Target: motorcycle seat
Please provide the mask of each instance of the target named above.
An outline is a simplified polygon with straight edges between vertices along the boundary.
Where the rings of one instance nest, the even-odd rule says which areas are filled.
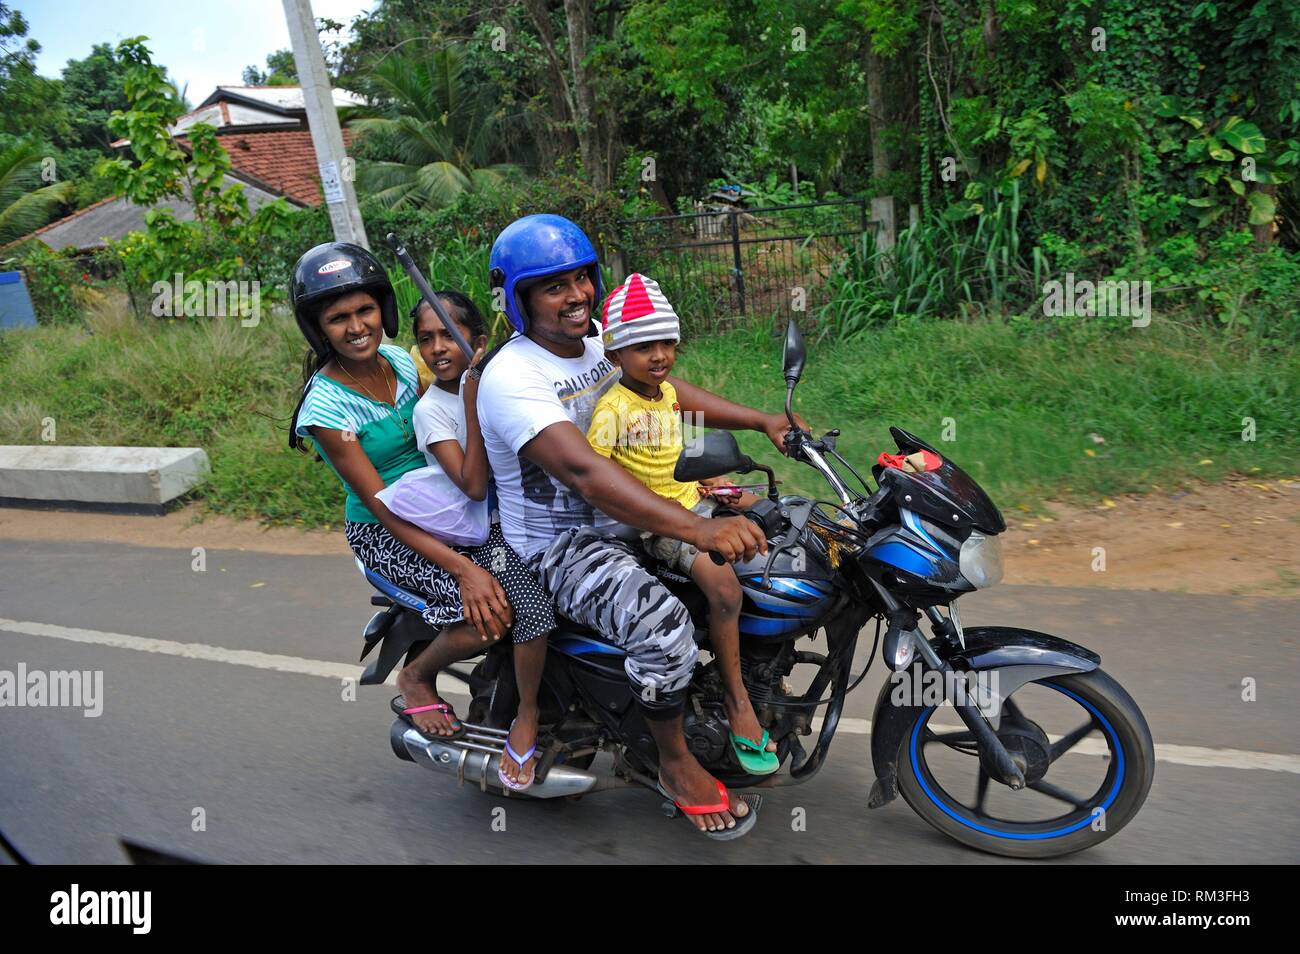
[[[356,565],[365,578],[380,592],[402,606],[421,614],[427,608],[427,603],[422,597],[393,583],[377,572],[363,564],[360,560],[356,559]]]
[[[575,621],[557,615],[557,626],[550,638],[550,646],[570,656],[589,656],[593,655],[614,656],[626,656],[625,651],[608,640],[598,631]]]

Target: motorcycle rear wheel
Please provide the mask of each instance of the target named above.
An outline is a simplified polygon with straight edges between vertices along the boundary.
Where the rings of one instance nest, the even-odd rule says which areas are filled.
[[[913,810],[936,829],[964,844],[988,853],[1019,858],[1053,858],[1097,845],[1122,829],[1139,811],[1153,782],[1154,750],[1149,728],[1136,703],[1116,681],[1099,669],[1090,672],[1051,677],[1021,687],[1009,701],[999,733],[1005,743],[1021,741],[1030,748],[1044,735],[1031,716],[1019,712],[1016,697],[1028,686],[1046,686],[1074,702],[1090,719],[1050,744],[1047,755],[1090,725],[1087,734],[1104,742],[1107,752],[1095,752],[1107,760],[1103,782],[1091,796],[1074,795],[1049,782],[1051,762],[1034,786],[1015,792],[987,778],[975,757],[969,760],[976,783],[976,802],[973,806],[954,796],[938,781],[925,754],[935,744],[967,754],[974,750],[966,732],[936,732],[927,725],[937,709],[929,706],[920,712],[899,747],[898,788]],[[984,808],[990,786],[1016,799],[1046,798],[1050,804],[1069,803],[1073,810],[1058,817],[1028,820],[997,817]],[[1008,737],[1007,713],[1024,716],[1029,727],[1020,739]],[[1067,754],[1087,736],[1081,736],[1055,756],[1056,760]]]

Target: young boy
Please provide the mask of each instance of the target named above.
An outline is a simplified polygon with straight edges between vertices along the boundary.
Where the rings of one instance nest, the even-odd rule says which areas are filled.
[[[602,396],[594,411],[587,438],[594,451],[616,462],[654,492],[702,515],[711,515],[717,503],[701,498],[697,485],[676,481],[672,475],[683,446],[680,411],[674,386],[667,380],[674,364],[680,333],[678,317],[654,280],[634,273],[607,297],[602,310],[603,341],[606,355],[622,371],[620,381]],[[738,618],[743,594],[732,566],[718,566],[688,543],[648,533],[641,534],[647,551],[671,569],[690,576],[700,587],[709,601],[710,639],[724,684],[732,746],[743,768],[751,775],[771,774],[780,766],[767,731],[760,727],[740,674]]]

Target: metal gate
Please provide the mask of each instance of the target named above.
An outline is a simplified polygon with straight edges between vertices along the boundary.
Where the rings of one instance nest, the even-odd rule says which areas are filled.
[[[745,319],[809,315],[825,301],[824,284],[836,259],[869,224],[866,199],[849,199],[766,208],[709,210],[686,214],[629,220],[622,223],[621,263],[624,273],[640,272],[657,280],[682,319],[685,332],[728,329]]]

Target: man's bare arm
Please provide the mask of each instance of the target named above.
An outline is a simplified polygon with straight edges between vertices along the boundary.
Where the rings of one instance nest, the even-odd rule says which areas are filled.
[[[655,494],[618,465],[594,452],[580,430],[569,421],[561,421],[550,425],[523,447],[521,454],[581,496],[590,504],[616,520],[634,527],[689,542],[702,549],[717,551],[730,560],[752,557],[755,552],[766,552],[766,540],[755,525],[744,518],[704,519],[692,513],[677,503]]]

